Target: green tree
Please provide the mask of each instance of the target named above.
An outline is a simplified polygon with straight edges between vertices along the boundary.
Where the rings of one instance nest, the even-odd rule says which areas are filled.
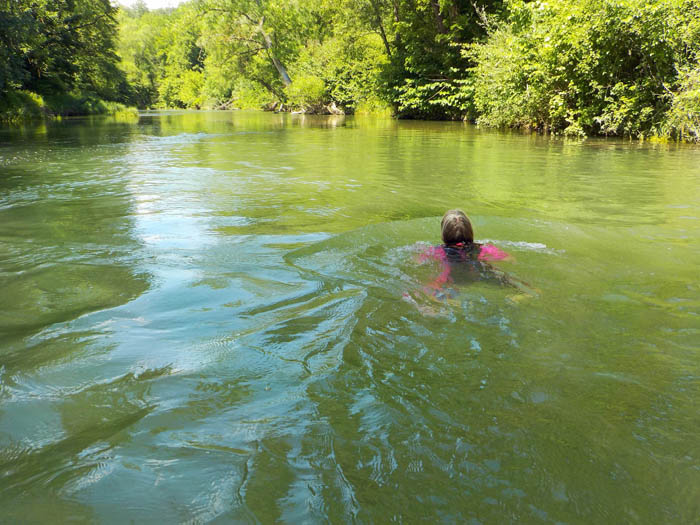
[[[394,102],[398,116],[406,118],[464,118],[472,114],[471,95],[468,69],[471,61],[460,52],[462,46],[485,38],[487,34],[486,28],[490,17],[500,16],[503,6],[500,0],[463,1],[459,0],[426,0],[418,2],[406,0],[391,0],[388,5],[372,0],[372,5],[376,4],[378,13],[392,12],[390,30],[390,64],[385,72],[386,98]]]
[[[258,83],[281,99],[284,98],[284,88],[292,83],[287,68],[289,63],[294,61],[311,26],[307,10],[303,3],[290,0],[206,0],[203,8],[207,16],[208,27],[216,29],[208,35],[208,46],[218,46],[221,60],[228,61],[238,74]]]
[[[559,131],[575,135],[593,133],[634,136],[669,133],[668,112],[674,100],[687,100],[676,96],[683,88],[680,73],[697,64],[700,48],[700,4],[695,0],[587,0],[583,1],[555,0],[528,3],[513,0],[509,2],[510,18],[492,32],[487,42],[473,47],[476,110],[483,125],[522,127]]]
[[[127,91],[124,95],[128,102],[141,108],[154,107],[158,102],[158,83],[163,74],[164,59],[157,43],[159,35],[165,28],[169,22],[168,12],[149,12],[145,4],[141,1],[132,8],[121,8],[118,15],[119,29],[118,50],[121,60],[121,67],[125,74],[128,82]]]
[[[1,56],[5,57],[0,85],[4,89],[25,89],[42,94],[50,94],[75,90],[91,93],[109,99],[116,99],[123,77],[117,65],[118,59],[114,51],[117,27],[115,18],[116,10],[107,0],[4,0],[0,23],[3,31]]]

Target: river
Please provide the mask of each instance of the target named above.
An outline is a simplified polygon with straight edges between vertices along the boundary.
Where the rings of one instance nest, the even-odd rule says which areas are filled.
[[[700,148],[602,139],[573,142],[550,137],[482,131],[467,124],[242,112],[151,112],[132,120],[76,119],[0,131],[0,505],[3,522],[324,523],[696,523],[700,513]],[[514,257],[493,265],[536,290],[528,295],[487,280],[450,283],[448,297],[433,297],[424,289],[436,269],[416,255],[440,241],[440,217],[449,208],[463,208],[473,221],[476,239],[493,243]]]

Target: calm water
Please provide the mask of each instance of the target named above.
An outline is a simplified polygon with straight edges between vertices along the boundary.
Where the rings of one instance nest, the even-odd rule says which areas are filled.
[[[317,523],[687,523],[700,523],[700,149],[605,140],[570,143],[541,137],[488,133],[460,124],[222,112],[148,114],[133,122],[76,120],[0,133],[0,522],[23,521]],[[420,293],[437,268],[416,261],[417,243],[438,243],[440,215],[450,207],[462,207],[472,216],[477,239],[488,240],[516,257],[496,266],[540,290],[539,297],[514,297],[515,290],[487,282],[453,283],[450,301],[435,301]],[[417,305],[402,299],[404,292],[417,297]]]

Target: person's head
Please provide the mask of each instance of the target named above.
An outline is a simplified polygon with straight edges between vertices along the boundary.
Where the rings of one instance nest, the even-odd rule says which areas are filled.
[[[441,224],[442,239],[445,244],[472,243],[474,239],[472,226],[467,216],[460,210],[449,210],[443,216]]]

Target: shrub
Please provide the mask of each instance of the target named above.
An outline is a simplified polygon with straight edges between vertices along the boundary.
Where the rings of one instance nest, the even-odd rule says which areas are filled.
[[[30,120],[35,120],[48,117],[94,115],[103,114],[118,115],[122,118],[132,118],[139,115],[135,108],[130,108],[121,103],[104,101],[93,95],[70,93],[63,93],[42,97],[34,93],[26,91],[9,91],[0,96],[0,121],[7,122],[20,122]]]
[[[313,88],[309,83],[309,78],[321,79],[323,86],[323,104],[334,103],[348,113],[354,112],[358,106],[376,99],[379,88],[379,75],[386,62],[385,54],[379,36],[372,34],[357,34],[353,32],[324,39],[322,42],[309,40],[290,70],[294,85],[287,89],[287,94],[293,96],[288,100],[293,106],[297,105],[293,95],[299,88],[299,82],[307,84],[306,88],[316,89],[316,94],[320,93],[318,82]]]
[[[673,135],[682,140],[700,142],[700,64],[693,69],[685,69],[680,72],[679,90],[673,96],[671,108],[669,114],[668,123],[670,128],[669,132]]]
[[[289,104],[296,109],[307,111],[322,106],[327,99],[323,80],[315,76],[301,76],[293,81],[291,85],[287,87],[286,91]]]
[[[193,107],[198,109],[202,107],[204,100],[202,93],[202,90],[204,82],[204,74],[200,71],[188,70],[181,73],[181,83],[178,95],[178,99],[183,103],[185,107]]]
[[[478,63],[474,69],[474,100],[480,124],[498,127],[529,127],[575,135],[590,133],[636,136],[661,133],[668,125],[666,121],[675,98],[683,92],[679,87],[682,80],[678,73],[695,61],[700,51],[700,4],[694,0],[586,0],[575,2],[571,0],[555,0],[526,3],[519,0],[511,0],[509,19],[491,33],[486,43],[469,47],[467,54]]]
[[[17,122],[29,120],[39,119],[46,115],[48,110],[43,98],[39,95],[35,93],[27,91],[8,91],[0,95],[0,122]]]

